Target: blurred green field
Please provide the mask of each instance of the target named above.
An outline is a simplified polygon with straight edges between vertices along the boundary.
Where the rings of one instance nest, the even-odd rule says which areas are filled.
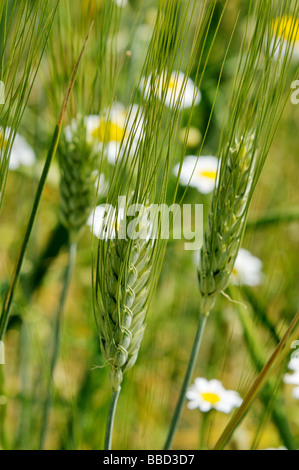
[[[282,117],[251,206],[249,223],[276,214],[272,223],[248,224],[242,246],[263,262],[263,280],[260,286],[235,286],[226,293],[241,303],[236,303],[223,296],[218,297],[215,309],[209,318],[194,376],[220,380],[226,389],[237,390],[243,398],[260,370],[252,361],[254,351],[265,364],[298,309],[299,299],[299,159],[299,106],[294,106],[289,99]],[[65,229],[59,225],[59,165],[56,157],[51,168],[15,297],[5,342],[6,364],[0,366],[0,449],[36,449],[39,441],[42,405],[45,395],[53,337],[54,316],[62,287],[62,274],[67,261]],[[136,365],[125,376],[117,410],[113,443],[113,449],[160,449],[164,442],[188,361],[198,318],[198,288],[194,253],[185,251],[183,241],[169,241],[160,278],[148,315],[147,326]],[[96,242],[87,226],[79,243],[77,260],[65,309],[60,354],[55,372],[49,433],[46,442],[46,449],[97,449],[102,446],[110,397],[109,366],[104,368],[93,311],[92,292],[92,247]],[[19,132],[34,149],[37,161],[33,166],[9,172],[0,224],[0,288],[3,295],[7,288],[29,215],[37,184],[74,59],[73,54],[81,45],[93,17],[101,14],[101,0],[86,2],[70,2],[68,25],[72,30],[73,50],[68,54],[68,44],[61,41],[58,32],[61,27],[56,16],[50,38]],[[192,115],[192,126],[204,134],[212,107],[218,79],[225,53],[237,16],[241,12],[227,57],[211,122],[201,155],[216,155],[225,111],[232,85],[245,23],[247,1],[235,0],[228,4],[214,44],[201,87],[202,99]],[[294,441],[299,449],[299,403],[292,395],[293,386],[284,384],[282,379],[288,365],[284,363],[271,380],[277,396],[260,395],[227,447],[236,450],[285,446],[272,414],[275,407],[285,416]],[[127,107],[147,49],[155,18],[157,5],[155,0],[132,0],[120,11],[118,39],[120,68],[114,97]],[[231,416],[216,411],[210,412],[205,422],[202,411],[185,409],[174,443],[173,449],[199,449],[205,425],[204,447],[212,449]],[[66,124],[84,109],[84,94],[96,65],[97,41],[94,33],[90,40],[67,115]],[[203,195],[195,188],[188,188],[184,203],[203,204],[205,222],[211,201],[211,194]],[[200,141],[189,143],[185,155],[197,155],[200,149]],[[52,53],[65,56],[65,63],[57,63],[57,77],[53,72]],[[253,342],[249,347],[241,318],[245,316]],[[88,114],[99,113],[99,97],[95,96]],[[209,34],[215,31],[221,10],[220,1]],[[173,193],[177,178],[173,175],[169,184],[169,198]],[[182,114],[182,128],[188,123],[188,109]],[[108,181],[114,169],[107,164],[105,175]],[[186,189],[180,184],[177,197],[178,202]],[[290,213],[295,214],[292,221],[284,221],[283,217]],[[298,59],[292,65],[292,74],[298,69]],[[178,144],[176,162],[183,147]],[[130,52],[123,61],[125,50]]]

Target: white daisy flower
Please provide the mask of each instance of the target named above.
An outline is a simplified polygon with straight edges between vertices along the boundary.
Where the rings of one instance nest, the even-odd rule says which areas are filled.
[[[293,356],[289,363],[288,368],[291,370],[296,372],[297,370],[299,373],[299,356],[295,356],[294,358]],[[298,354],[298,351],[295,353]]]
[[[87,223],[94,235],[98,238],[106,240],[116,238],[116,231],[119,232],[125,229],[125,236],[134,239],[139,238],[146,241],[153,240],[152,247],[157,236],[154,231],[154,227],[149,217],[150,214],[148,208],[139,209],[137,210],[138,214],[131,222],[128,226],[125,222],[126,213],[124,208],[120,208],[118,212],[111,206],[103,204],[95,208],[90,215],[87,221]]]
[[[142,137],[144,131],[143,124],[143,118],[139,109],[138,105],[133,105],[127,111],[121,103],[114,103],[110,109],[105,111],[100,115],[94,115],[86,116],[84,120],[86,128],[86,136],[87,142],[94,145],[101,150],[105,144],[106,153],[109,163],[114,164],[119,156],[121,156],[121,142],[125,148],[126,140],[130,138],[130,142],[131,152],[135,150],[138,143],[138,139]],[[73,134],[77,128],[77,120],[75,119],[65,128],[65,135],[67,140],[71,142]]]
[[[275,59],[282,58],[287,51],[290,46],[291,42],[295,41],[294,49],[292,59],[299,60],[299,20],[294,17],[290,16],[285,16],[276,19],[273,23],[273,33],[274,37],[272,41],[272,48],[275,48],[274,55]]]
[[[299,371],[296,371],[292,374],[285,374],[284,378],[284,382],[288,384],[295,385],[299,387]]]
[[[213,156],[204,156],[200,157],[192,156],[187,156],[184,160],[181,170],[180,177],[180,183],[185,186],[190,185],[188,186],[193,187],[203,194],[207,194],[211,193],[214,189],[216,184],[217,173],[218,167],[219,162],[217,158]],[[181,165],[178,165],[174,168],[174,172],[177,177]]]
[[[9,164],[9,170],[17,170],[19,167],[24,166],[28,167],[33,165],[36,160],[35,154],[33,150],[24,138],[20,134],[16,134],[11,150]],[[1,152],[1,148],[5,149],[9,143],[10,136],[12,131],[10,128],[6,128],[5,133],[0,127],[0,158],[2,157]]]
[[[172,108],[176,107],[180,102],[179,109],[186,109],[199,104],[201,100],[201,93],[192,80],[186,77],[184,73],[179,71],[173,71],[169,79],[166,72],[161,74],[156,81],[155,86],[159,99],[161,99],[166,89],[165,106]],[[142,79],[140,85],[141,90],[145,87],[145,97],[152,93],[151,86],[151,77],[150,75],[145,83],[145,79]]]
[[[242,403],[242,399],[236,391],[225,389],[220,381],[214,379],[209,381],[204,378],[196,378],[194,383],[187,392],[186,396],[189,401],[188,406],[189,409],[194,409],[198,408],[203,412],[208,412],[213,409],[227,414],[231,412],[235,407],[239,407]]]
[[[119,7],[126,7],[124,6],[128,5],[128,0],[114,0],[114,1],[117,5]]]
[[[102,173],[99,175],[98,175],[95,181],[95,188],[97,191],[97,195],[98,197],[102,197],[106,195],[108,191],[109,187],[109,183],[106,179],[105,175]]]
[[[262,261],[255,257],[248,251],[240,247],[232,273],[231,278],[231,282],[236,285],[240,285],[241,284],[251,286],[255,286],[259,285],[262,281]]]
[[[293,371],[293,374],[285,374],[284,379],[284,383],[292,385],[295,385],[295,388],[293,390],[293,396],[295,399],[299,399],[299,357],[295,356],[294,358],[293,356],[289,363],[288,368]]]
[[[297,388],[296,386],[293,390],[293,397],[298,400],[299,400],[299,385]]]
[[[97,238],[106,239],[115,239],[116,235],[115,224],[116,226],[116,210],[110,207],[106,211],[106,206],[104,203],[103,205],[97,206],[92,212],[87,220],[87,224],[90,228],[93,233]]]

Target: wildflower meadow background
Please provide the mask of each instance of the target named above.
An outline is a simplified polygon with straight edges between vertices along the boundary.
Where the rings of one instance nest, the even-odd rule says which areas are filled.
[[[298,2],[266,0],[263,19],[270,32],[261,41],[254,40],[258,0],[208,1],[108,0],[27,2],[23,13],[15,0],[5,0],[0,8],[0,80],[5,84],[5,104],[0,105],[0,132],[1,198],[0,251],[1,346],[6,363],[0,365],[0,449],[101,449],[108,446],[107,419],[112,393],[119,394],[110,445],[115,449],[163,449],[186,371],[202,304],[206,306],[216,290],[187,392],[182,414],[172,441],[172,449],[212,449],[243,402],[298,311],[299,301],[299,159],[299,106],[291,103],[292,83],[299,75],[299,29]],[[290,338],[238,424],[227,440],[225,448],[235,450],[276,448],[299,449],[299,330]],[[119,244],[116,235],[108,243],[100,237],[103,229],[103,203],[116,205],[118,195],[127,195],[134,203],[203,204],[205,243],[203,251],[185,251],[183,240]],[[219,205],[225,181],[226,194],[239,187],[238,202],[247,204],[248,193],[252,199],[236,238],[239,245],[225,239],[224,262],[215,256],[212,282],[202,278],[210,269],[204,253],[210,252],[209,235],[225,213],[224,234],[238,223],[236,206]],[[54,151],[25,254],[19,255],[46,159]],[[255,143],[254,126],[241,123],[254,111],[272,110],[254,121],[264,131],[265,139]],[[253,174],[255,153],[267,148],[260,175]],[[250,93],[251,102],[230,114],[230,99],[236,83],[234,103],[242,103]],[[225,125],[229,113],[231,123],[240,122],[241,135],[230,135]],[[243,158],[238,178],[229,157],[237,152]],[[266,80],[253,97],[251,84],[265,70]],[[9,289],[18,258],[23,260],[13,291]],[[236,74],[243,66],[252,72],[236,81]],[[229,275],[226,283],[216,286],[222,270]],[[75,76],[71,76],[87,36],[87,40]],[[70,81],[72,86],[65,111],[62,106]],[[250,43],[252,57],[260,56],[255,66],[250,66]],[[266,72],[272,68],[279,90]],[[225,136],[232,145],[218,149]],[[211,207],[223,210],[213,216],[208,214]],[[108,220],[116,234],[118,227],[113,218]],[[272,102],[285,104],[277,111]],[[14,294],[8,307],[9,291]],[[268,148],[267,134],[273,136]],[[54,139],[60,129],[59,143]]]

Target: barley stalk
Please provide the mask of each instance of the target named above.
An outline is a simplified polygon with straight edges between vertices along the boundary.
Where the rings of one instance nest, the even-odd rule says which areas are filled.
[[[61,196],[60,209],[60,215],[61,221],[70,234],[71,239],[78,239],[81,232],[84,227],[89,216],[94,198],[95,188],[95,165],[97,161],[97,154],[94,150],[93,146],[86,141],[86,130],[83,118],[77,118],[77,128],[73,134],[70,142],[66,138],[60,148],[59,160],[61,172],[60,189]]]
[[[196,361],[202,334],[203,319],[208,316],[215,303],[216,296],[227,287],[241,243],[245,229],[250,203],[271,145],[283,109],[286,103],[282,98],[285,87],[296,35],[293,30],[287,49],[283,53],[281,48],[278,61],[276,60],[271,39],[279,45],[278,33],[273,33],[272,25],[276,15],[292,15],[295,19],[298,15],[299,2],[288,1],[277,7],[275,0],[265,0],[254,5],[255,27],[250,41],[246,31],[236,75],[227,117],[220,140],[218,156],[221,162],[203,243],[200,254],[198,274],[200,292],[199,311],[199,328],[201,335],[197,332],[190,358],[189,363],[167,439],[165,449],[169,449],[182,412],[189,381]],[[253,2],[250,2],[248,18],[251,17]]]
[[[227,286],[232,272],[239,249],[247,213],[247,205],[253,182],[253,176],[255,167],[254,156],[254,135],[249,134],[240,138],[233,147],[229,147],[227,151],[227,161],[222,174],[217,195],[213,199],[207,227],[204,238],[204,243],[201,250],[198,274],[201,297],[200,309],[201,315],[208,315],[214,305],[217,294],[224,290]]]
[[[100,339],[102,352],[106,362],[110,364],[112,389],[116,392],[120,390],[124,372],[132,368],[136,361],[143,336],[146,322],[146,316],[148,309],[149,281],[151,273],[152,240],[144,240],[138,239],[133,241],[116,239],[110,241],[106,255],[109,260],[101,296],[102,308],[99,308],[98,320],[101,333]]]
[[[68,262],[65,271],[62,290],[55,320],[54,337],[53,351],[52,352],[50,363],[46,397],[44,401],[42,420],[42,425],[39,443],[39,450],[43,450],[47,434],[50,414],[51,406],[51,396],[53,385],[53,377],[59,353],[60,345],[62,317],[69,288],[72,274],[75,264],[77,247],[76,243],[71,243],[69,247],[69,253]]]
[[[5,103],[0,105],[0,211],[5,191],[11,150],[35,81],[52,26],[58,4],[58,0],[51,2],[49,0],[32,2],[25,0],[21,3],[16,0],[2,0],[0,6],[0,79],[5,87]]]
[[[171,170],[171,165],[177,141],[178,128],[185,88],[195,59],[200,52],[200,48],[206,40],[205,29],[211,20],[216,2],[203,2],[197,27],[192,40],[192,52],[188,61],[185,78],[177,94],[173,94],[170,110],[165,110],[166,99],[169,94],[170,78],[174,69],[178,70],[183,59],[190,26],[190,19],[197,7],[196,2],[160,1],[155,28],[143,69],[143,81],[139,80],[139,86],[142,86],[142,100],[144,104],[144,116],[141,122],[141,103],[139,107],[133,128],[129,133],[128,143],[121,142],[123,152],[117,162],[106,203],[116,208],[119,195],[125,195],[134,204],[166,203],[167,185]],[[109,411],[106,431],[105,448],[110,450],[115,409],[124,373],[135,365],[145,327],[148,308],[161,268],[167,242],[161,240],[159,234],[154,244],[147,239],[122,240],[117,234],[117,225],[112,215],[104,227],[109,234],[109,227],[115,229],[116,237],[106,240],[103,231],[98,246],[95,269],[94,281],[95,317],[98,325],[101,347],[105,362],[111,366],[112,399]],[[140,122],[143,123],[143,132],[130,156],[136,131]],[[200,60],[196,67],[196,78],[199,83]],[[196,93],[194,93],[191,106],[191,116],[196,100]],[[178,76],[176,71],[174,84]],[[164,122],[165,130],[161,127]]]
[[[73,70],[68,87],[63,102],[60,113],[53,135],[43,170],[37,189],[32,209],[24,236],[16,262],[9,288],[4,298],[0,320],[0,340],[2,339],[6,331],[10,313],[10,309],[14,294],[15,288],[17,284],[21,270],[26,250],[31,234],[37,213],[42,195],[46,182],[50,167],[58,146],[61,131],[62,123],[70,95],[73,88],[79,66],[89,37],[90,30]]]

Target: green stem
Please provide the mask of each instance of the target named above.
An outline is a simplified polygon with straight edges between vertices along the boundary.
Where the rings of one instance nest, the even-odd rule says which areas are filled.
[[[206,431],[209,414],[211,412],[206,413],[204,412],[202,413],[201,414],[201,418],[200,433],[199,446],[199,450],[203,450],[205,449],[206,437]]]
[[[269,410],[269,405],[272,400],[272,406],[270,406],[273,421],[285,446],[290,450],[296,449],[296,443],[289,426],[287,418],[284,412],[282,400],[280,398],[277,394],[276,386],[270,379],[261,392],[261,399],[266,410]],[[244,312],[240,305],[236,303],[236,310],[240,319],[243,329],[244,340],[246,344],[253,364],[258,372],[263,368],[265,354],[256,336],[255,326],[250,317],[248,311]],[[235,299],[240,299],[237,295],[237,290],[231,287],[229,290],[230,296]],[[241,296],[240,300],[243,300]]]
[[[178,401],[172,420],[169,432],[164,448],[164,450],[170,450],[174,436],[179,423],[183,408],[186,394],[196,362],[204,331],[207,319],[207,316],[200,315],[198,326],[189,362],[188,366]]]
[[[49,379],[47,387],[47,395],[44,404],[42,423],[42,428],[40,437],[39,448],[41,451],[44,447],[45,441],[48,428],[51,405],[51,395],[53,383],[53,377],[59,353],[62,319],[65,304],[70,283],[72,272],[75,264],[77,248],[77,243],[71,243],[69,249],[69,257],[68,264],[65,271],[63,287],[58,309],[56,314],[54,336],[54,343],[52,356],[50,364],[50,368]]]
[[[232,417],[215,445],[213,450],[223,450],[237,428],[243,420],[247,412],[266,382],[273,371],[275,366],[280,365],[282,360],[284,360],[287,353],[283,350],[287,350],[286,345],[292,341],[298,331],[299,317],[299,311],[293,319],[281,341],[274,351],[270,358],[263,368],[245,396],[241,405]]]
[[[120,390],[118,391],[113,391],[112,393],[109,410],[106,427],[105,441],[104,446],[104,450],[111,450],[112,444],[112,438],[114,422],[115,414],[119,396],[120,392]]]
[[[295,207],[291,209],[288,209],[284,212],[274,212],[270,214],[263,216],[259,218],[249,220],[247,224],[246,229],[252,229],[261,228],[282,223],[290,223],[299,221],[299,207]]]
[[[56,151],[59,140],[61,128],[61,125],[57,125],[55,129],[44,167],[37,189],[33,206],[29,220],[22,243],[17,260],[9,287],[4,299],[0,321],[0,340],[2,340],[5,334],[9,318],[11,304],[13,297],[16,285],[18,281],[22,265],[29,240],[35,220],[41,198],[48,174],[53,157]]]
[[[38,185],[32,210],[24,237],[17,260],[14,270],[9,288],[4,299],[0,321],[0,340],[3,339],[7,326],[9,318],[10,308],[14,293],[19,277],[25,254],[37,213],[40,202],[45,185],[52,160],[56,152],[59,141],[63,119],[66,109],[74,84],[82,57],[93,26],[93,23],[92,23],[82,49],[73,70],[68,87],[63,102],[47,156],[41,177]]]

